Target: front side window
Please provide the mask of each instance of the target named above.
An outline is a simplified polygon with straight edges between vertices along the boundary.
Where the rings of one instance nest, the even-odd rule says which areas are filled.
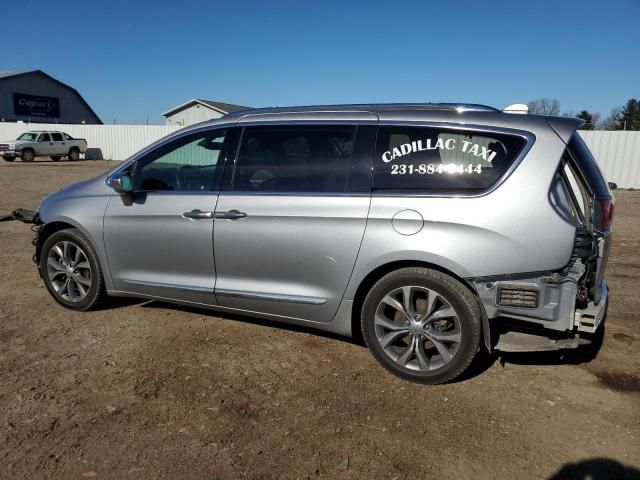
[[[350,190],[361,174],[358,169],[352,167],[356,126],[324,125],[313,126],[273,126],[247,127],[244,133],[235,168],[232,187],[234,191],[265,193],[290,192],[321,193],[331,192],[335,193],[346,192]]]
[[[508,170],[524,147],[526,140],[519,136],[489,132],[480,132],[432,127],[384,126],[379,128],[376,155],[374,161],[374,189],[403,190],[407,189],[424,190],[444,190],[453,191],[486,189],[496,182]]]
[[[51,140],[50,135],[47,133],[41,133],[38,139],[39,142],[50,142]]]
[[[63,141],[63,137],[62,134],[58,133],[52,133],[51,136],[54,142],[55,141]]]
[[[224,156],[226,131],[218,129],[189,135],[180,138],[158,148],[136,162],[131,172],[134,191],[155,191],[159,190],[180,191],[209,191],[217,189],[216,183]]]

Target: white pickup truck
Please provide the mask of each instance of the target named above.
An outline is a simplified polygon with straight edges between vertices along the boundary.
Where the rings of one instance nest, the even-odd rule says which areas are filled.
[[[84,154],[87,149],[87,142],[83,139],[76,139],[63,132],[53,131],[32,131],[21,134],[16,140],[5,142],[0,142],[0,155],[7,161],[13,162],[16,158],[20,158],[25,162],[31,162],[37,157],[50,157],[54,162],[65,156],[71,161],[75,161],[80,158],[80,154]]]

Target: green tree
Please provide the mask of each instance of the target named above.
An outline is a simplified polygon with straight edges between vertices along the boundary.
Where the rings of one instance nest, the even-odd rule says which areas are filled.
[[[580,129],[587,130],[594,130],[595,128],[593,115],[588,111],[587,110],[583,110],[578,114],[575,116],[585,121],[585,125],[584,123],[580,128]]]
[[[640,130],[640,103],[636,98],[632,98],[622,108],[617,119],[615,128],[619,130]]]

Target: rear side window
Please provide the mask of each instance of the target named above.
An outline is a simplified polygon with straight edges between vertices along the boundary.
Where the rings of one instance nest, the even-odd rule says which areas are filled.
[[[352,191],[361,173],[353,167],[356,126],[322,125],[320,126],[279,126],[249,127],[245,129],[236,163],[232,190],[241,192],[274,193],[301,192],[308,193],[336,193]]]
[[[472,190],[481,190],[490,187],[509,169],[526,144],[526,140],[519,136],[498,133],[469,131],[432,127],[384,126],[379,128],[374,168],[373,189],[403,190],[407,189],[449,191]]]
[[[568,185],[567,186],[570,190],[570,195],[573,200],[573,203],[580,219],[584,219],[586,210],[585,205],[585,199],[580,182],[568,164],[565,164],[562,171]]]

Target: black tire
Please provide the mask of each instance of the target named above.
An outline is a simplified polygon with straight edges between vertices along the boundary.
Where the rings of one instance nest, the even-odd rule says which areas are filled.
[[[476,298],[470,290],[457,280],[441,272],[421,267],[413,267],[396,270],[384,276],[371,288],[364,301],[361,317],[361,324],[364,340],[375,358],[390,372],[405,379],[424,384],[439,384],[451,381],[461,375],[469,366],[478,353],[481,337],[481,312]],[[383,298],[402,287],[408,286],[420,288],[434,292],[437,296],[446,301],[455,312],[458,322],[459,342],[455,348],[452,343],[448,346],[454,353],[448,362],[441,360],[444,364],[438,367],[435,361],[433,370],[419,368],[413,369],[401,365],[389,355],[381,345],[376,333],[375,316]],[[429,343],[423,335],[421,342],[423,353],[426,345],[431,345],[435,353],[435,345]],[[407,342],[406,338],[413,338],[408,336],[394,341]],[[393,348],[403,348],[404,344]],[[425,314],[422,319],[429,318]],[[414,361],[418,362],[417,354]],[[438,353],[429,360],[437,357]]]
[[[74,148],[71,148],[68,154],[68,157],[69,161],[78,161],[80,157],[80,153],[78,148],[72,147]]]
[[[61,156],[52,156],[50,157],[53,162],[58,162],[60,160]]]
[[[3,156],[3,159],[8,162],[13,162],[15,159],[15,157],[13,157]]]
[[[104,302],[107,296],[101,266],[95,250],[87,238],[79,231],[73,228],[57,231],[47,238],[43,245],[40,258],[39,266],[40,274],[47,288],[52,296],[57,302],[65,307],[73,310],[84,311],[96,308]],[[57,290],[49,276],[48,267],[48,261],[49,255],[54,247],[62,242],[66,242],[78,246],[86,258],[90,267],[90,284],[87,289],[85,286],[86,293],[85,297],[77,301],[73,301],[64,298]],[[69,264],[73,267],[73,262]]]
[[[25,149],[27,150],[23,150],[21,154],[21,158],[23,162],[33,162],[35,158],[35,153],[34,151],[30,149]]]

